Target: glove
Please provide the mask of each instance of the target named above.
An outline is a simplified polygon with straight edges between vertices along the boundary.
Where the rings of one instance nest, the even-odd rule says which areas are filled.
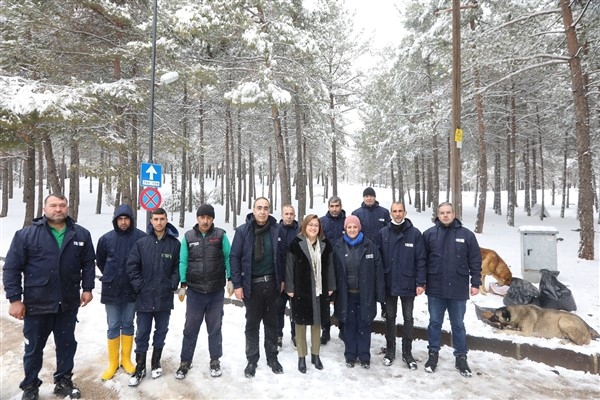
[[[178,291],[178,295],[180,302],[183,302],[185,298],[186,294],[186,285],[182,284],[182,285]]]
[[[382,302],[381,305],[381,316],[383,319],[387,319],[387,316],[386,303]]]
[[[226,286],[226,290],[229,298],[230,297],[234,294],[234,288],[233,284],[231,280],[228,280]]]

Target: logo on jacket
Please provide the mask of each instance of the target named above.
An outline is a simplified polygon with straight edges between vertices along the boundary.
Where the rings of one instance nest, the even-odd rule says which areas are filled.
[[[373,259],[374,257],[374,255],[372,254],[366,254],[365,258],[368,259]]]
[[[80,241],[73,241],[73,244],[76,246],[82,247],[86,244],[84,242]]]
[[[463,238],[456,238],[456,239],[455,241],[459,243],[465,243],[465,239]]]

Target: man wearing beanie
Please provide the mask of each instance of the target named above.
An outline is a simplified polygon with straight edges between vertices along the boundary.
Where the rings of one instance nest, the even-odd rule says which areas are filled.
[[[412,354],[414,300],[417,295],[421,295],[424,291],[426,275],[426,252],[421,233],[406,216],[405,205],[401,202],[393,202],[390,209],[391,223],[379,231],[377,237],[377,243],[381,253],[383,262],[386,293],[386,352],[382,363],[387,366],[391,366],[395,358],[396,344],[396,319],[398,304],[398,297],[400,297],[403,317],[402,359],[411,371],[417,368],[417,363]]]
[[[283,374],[283,369],[278,360],[277,339],[277,330],[278,304],[280,293],[284,290],[285,256],[283,252],[281,228],[274,217],[270,215],[270,201],[264,197],[259,197],[254,201],[253,212],[247,215],[246,222],[237,228],[232,244],[230,261],[231,265],[231,277],[236,298],[243,301],[246,309],[246,324],[245,328],[247,365],[244,371],[246,378],[254,378],[257,366],[260,356],[260,324],[262,320],[264,331],[264,349],[266,354],[267,364],[275,374]]]
[[[226,280],[230,275],[229,255],[230,251],[230,243],[225,231],[214,226],[215,211],[211,204],[202,204],[197,211],[197,222],[191,230],[187,231],[182,239],[179,264],[181,287],[185,289],[187,299],[186,306],[186,315],[180,359],[180,366],[176,373],[176,379],[184,379],[191,367],[201,323],[206,319],[206,327],[208,335],[208,346],[210,358],[209,368],[212,377],[218,377],[222,374],[219,360],[222,355],[222,324],[224,300],[224,288]]]
[[[368,238],[375,241],[377,235],[380,229],[387,225],[391,219],[388,210],[383,207],[381,207],[376,199],[376,195],[375,190],[371,187],[367,187],[363,192],[363,201],[360,207],[352,212],[352,214],[358,217],[362,226],[361,232]]]

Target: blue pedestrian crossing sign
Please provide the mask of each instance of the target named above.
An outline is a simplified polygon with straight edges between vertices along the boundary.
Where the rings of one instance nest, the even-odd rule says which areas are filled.
[[[158,164],[146,163],[141,163],[140,172],[140,186],[145,187],[161,187],[162,183],[162,166]]]

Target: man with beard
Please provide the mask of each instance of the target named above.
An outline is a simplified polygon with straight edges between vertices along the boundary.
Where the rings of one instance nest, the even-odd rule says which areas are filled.
[[[4,264],[3,282],[9,304],[9,315],[24,322],[23,329],[25,344],[23,363],[25,377],[20,384],[23,394],[22,399],[34,400],[39,398],[39,387],[42,382],[38,377],[43,364],[44,347],[51,332],[54,337],[57,367],[53,376],[55,385],[54,394],[63,397],[80,398],[82,392],[72,383],[72,373],[77,345],[75,337],[78,309],[87,305],[93,298],[92,291],[95,285],[95,255],[92,240],[89,231],[77,224],[68,215],[68,202],[65,196],[58,194],[50,194],[44,201],[44,216],[33,220],[32,225],[17,231],[14,236]]]

